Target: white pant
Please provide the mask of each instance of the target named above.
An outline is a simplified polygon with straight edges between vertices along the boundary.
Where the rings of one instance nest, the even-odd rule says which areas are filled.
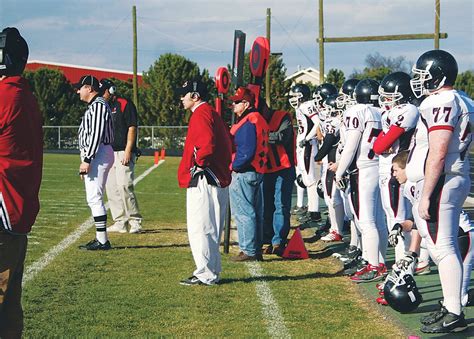
[[[337,232],[338,234],[342,234],[344,223],[344,209],[342,193],[336,186],[334,179],[334,172],[329,173],[328,170],[327,156],[323,162],[322,170],[322,176],[321,180],[323,188],[324,198],[328,211],[331,224],[331,231]]]
[[[219,282],[219,275],[221,271],[221,258],[219,250],[220,240],[224,224],[229,198],[228,187],[224,188],[209,185],[204,177],[200,177],[197,187],[192,187],[187,189],[187,226],[190,245],[193,257],[196,265],[196,271],[192,274],[208,285]]]
[[[108,174],[111,167],[114,161],[114,156],[112,147],[109,145],[100,144],[97,152],[95,156],[91,161],[88,174],[84,176],[84,180],[86,192],[86,199],[92,213],[92,216],[101,216],[106,215],[106,211],[103,196]]]

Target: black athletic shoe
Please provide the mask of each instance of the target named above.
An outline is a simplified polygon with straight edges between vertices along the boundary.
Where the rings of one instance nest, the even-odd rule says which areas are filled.
[[[206,285],[195,276],[191,276],[190,278],[184,279],[180,281],[180,284],[186,286],[204,285]]]
[[[427,315],[420,318],[420,322],[424,325],[428,325],[436,323],[448,313],[447,309],[443,306],[441,299],[439,302],[438,302],[440,306],[440,310],[431,313]]]
[[[94,239],[84,245],[80,245],[79,248],[79,249],[88,250],[109,250],[111,249],[111,245],[109,241],[103,244],[101,243],[96,239]]]
[[[347,276],[351,276],[368,265],[368,262],[362,258],[360,257],[359,257],[349,262],[344,263],[344,270],[343,274]]]
[[[421,332],[428,333],[442,333],[461,332],[467,329],[467,324],[465,320],[463,311],[459,316],[450,312],[446,312],[443,317],[433,324],[425,325],[421,327]]]
[[[467,307],[474,306],[474,289],[470,289],[468,292],[468,300],[466,305]]]
[[[339,258],[341,261],[346,262],[351,261],[357,258],[362,255],[362,251],[358,248],[355,246],[349,246],[347,252],[340,257]]]

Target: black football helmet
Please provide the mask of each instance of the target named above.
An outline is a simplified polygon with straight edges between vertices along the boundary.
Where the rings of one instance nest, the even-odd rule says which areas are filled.
[[[23,72],[27,62],[29,51],[27,43],[23,37],[20,34],[17,28],[11,27],[7,27],[0,32],[0,76],[7,75],[5,76],[21,75]]]
[[[416,309],[423,300],[414,280],[413,276],[403,271],[396,271],[394,270],[387,276],[384,287],[384,297],[388,304],[395,310],[401,313],[407,313]]]
[[[357,103],[362,104],[373,104],[374,106],[378,106],[378,99],[379,95],[378,92],[379,84],[376,80],[370,79],[364,79],[359,82],[356,86],[354,90],[354,97]]]
[[[324,194],[323,190],[322,181],[320,180],[318,180],[317,184],[316,188],[317,186],[317,192],[318,196],[322,199],[324,199]]]
[[[296,179],[296,182],[298,186],[302,188],[306,188],[306,185],[304,183],[303,178],[301,174],[299,174]]]
[[[449,53],[443,50],[431,50],[421,55],[412,69],[413,77],[411,81],[411,85],[414,95],[418,98],[424,95],[428,95],[432,92],[437,90],[444,86],[453,86],[455,82],[458,72],[458,66],[454,57]]]
[[[99,93],[103,94],[105,91],[106,90],[108,89],[110,94],[112,95],[116,94],[117,90],[115,85],[114,82],[109,79],[105,78],[103,79],[101,79],[99,83]]]
[[[340,95],[337,100],[338,107],[341,109],[346,109],[355,104],[356,104],[356,102],[353,96],[354,91],[356,86],[359,82],[361,80],[355,79],[347,79],[343,84],[340,90]]]
[[[309,88],[306,84],[296,84],[290,89],[289,98],[290,105],[294,108],[297,108],[300,104],[309,100],[311,95],[311,92]]]
[[[313,94],[313,98],[315,103],[317,107],[321,108],[323,105],[324,100],[328,97],[332,95],[337,95],[338,93],[337,88],[333,85],[329,83],[323,83],[316,88]]]
[[[342,109],[338,108],[337,101],[338,96],[339,95],[335,94],[327,97],[324,101],[322,105],[323,107],[319,112],[319,117],[321,121],[324,121],[332,117],[342,117]]]
[[[378,91],[379,95],[379,103],[380,107],[389,110],[398,105],[409,102],[412,98],[413,94],[410,83],[411,77],[407,74],[403,72],[394,72],[384,77],[384,78],[380,84]]]

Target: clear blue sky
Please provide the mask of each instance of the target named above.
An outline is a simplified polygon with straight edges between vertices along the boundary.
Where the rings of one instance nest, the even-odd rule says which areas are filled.
[[[30,44],[30,59],[132,71],[132,4],[137,6],[138,25],[139,71],[146,71],[161,54],[168,52],[179,53],[196,62],[202,68],[208,68],[212,76],[218,67],[231,63],[234,29],[240,29],[247,34],[247,50],[256,37],[265,35],[266,8],[272,8],[272,52],[281,52],[289,74],[296,71],[298,67],[319,66],[316,38],[318,33],[318,0],[275,0],[271,1],[253,0],[230,1],[226,0],[138,0],[133,2],[122,0],[82,1],[32,0],[0,0],[0,27],[17,26]],[[430,33],[434,31],[434,0],[325,0],[325,33],[326,37],[421,33]],[[363,69],[366,54],[377,52],[384,56],[404,56],[410,61],[414,61],[423,52],[433,48],[433,40],[350,43],[326,44],[326,71],[331,68],[340,68],[348,75],[355,69]],[[441,40],[441,48],[449,51],[456,57],[461,71],[474,68],[474,0],[441,0],[441,31],[449,34],[448,40]]]

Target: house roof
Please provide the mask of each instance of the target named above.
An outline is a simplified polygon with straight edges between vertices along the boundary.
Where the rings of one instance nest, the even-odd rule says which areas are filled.
[[[133,80],[133,72],[101,68],[87,66],[58,63],[36,60],[30,60],[26,66],[26,70],[34,71],[41,68],[57,69],[63,72],[64,75],[69,82],[74,83],[78,81],[84,75],[92,75],[100,80],[103,78],[115,78],[124,81]],[[137,81],[139,85],[142,83],[142,73],[137,73]]]
[[[305,76],[314,79],[314,80],[318,85],[319,83],[319,71],[316,69],[312,67],[307,67],[309,68],[302,69],[288,76],[285,80],[292,80],[296,82],[299,77]]]

